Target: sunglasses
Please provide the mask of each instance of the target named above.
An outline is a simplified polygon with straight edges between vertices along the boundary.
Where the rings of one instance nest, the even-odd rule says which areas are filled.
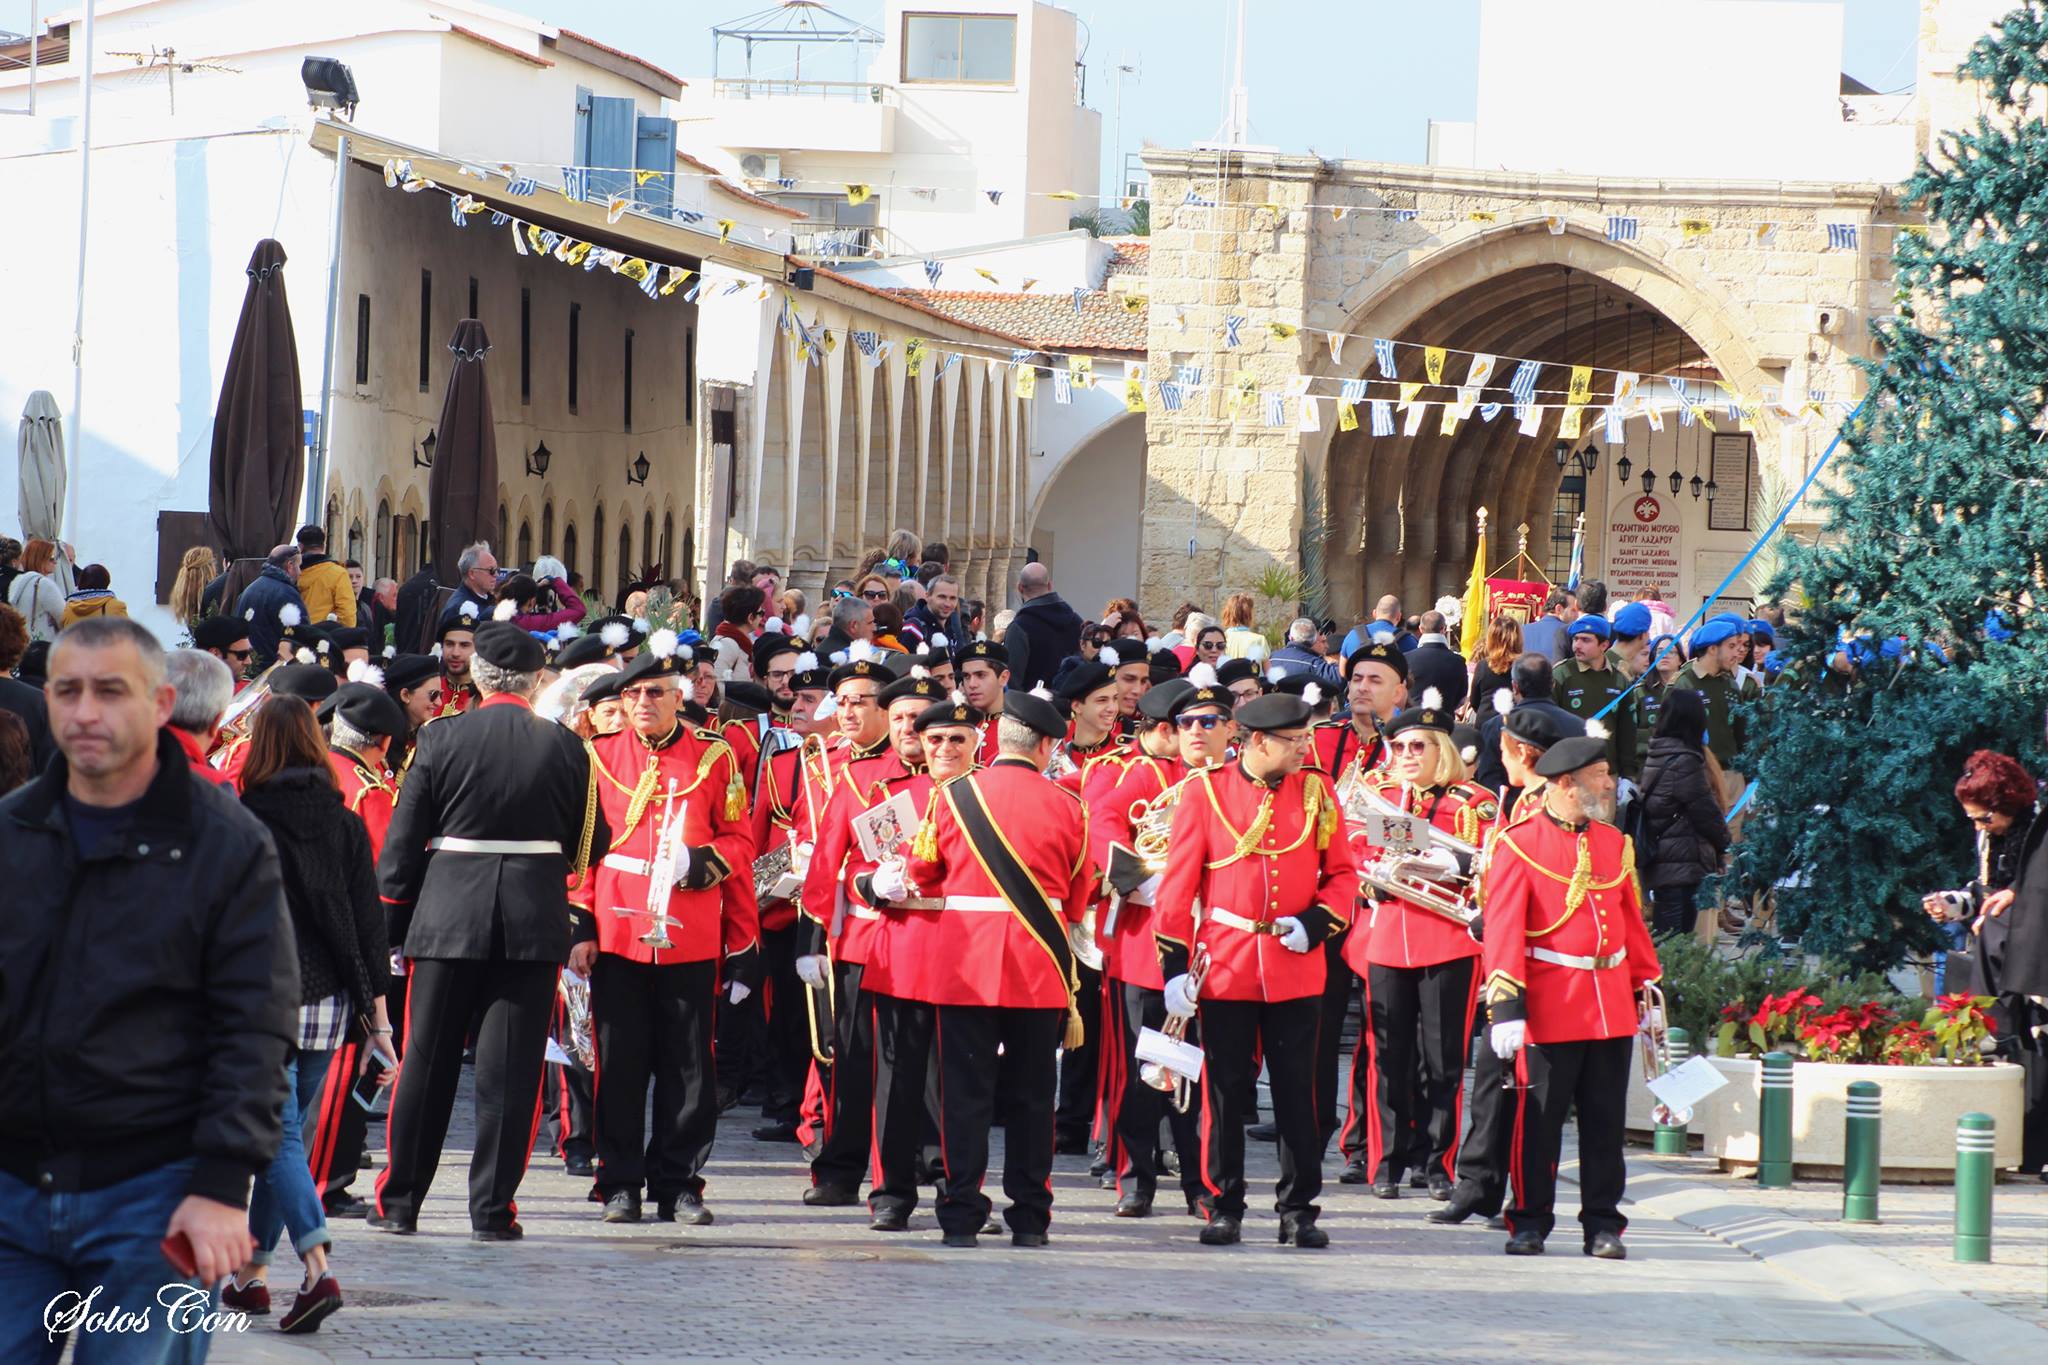
[[[1226,717],[1213,714],[1193,715],[1195,716],[1184,715],[1176,718],[1176,725],[1184,731],[1199,728],[1204,731],[1212,730],[1226,722]]]
[[[232,658],[238,661],[247,661],[254,655],[253,647],[245,649],[229,649],[225,652]]]
[[[1389,743],[1388,748],[1391,753],[1399,755],[1422,755],[1429,751],[1428,741],[1418,740],[1396,740]]]
[[[675,690],[655,685],[646,685],[620,689],[619,697],[629,702],[654,699],[666,695],[674,695]]]
[[[889,595],[885,590],[863,590],[861,594],[862,598],[869,601],[886,601]]]
[[[923,742],[927,748],[944,747],[963,747],[970,743],[972,736],[960,734],[937,734],[928,732],[925,736]]]

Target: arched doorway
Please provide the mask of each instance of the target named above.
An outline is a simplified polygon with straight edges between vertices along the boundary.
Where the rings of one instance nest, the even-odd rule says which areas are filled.
[[[1025,543],[1035,548],[1050,570],[1057,591],[1086,618],[1104,601],[1135,592],[1139,581],[1139,555],[1146,480],[1145,424],[1142,413],[1119,412],[1077,442],[1037,491]]]

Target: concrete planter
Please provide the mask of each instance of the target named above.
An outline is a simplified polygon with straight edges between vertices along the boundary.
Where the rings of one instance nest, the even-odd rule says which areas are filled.
[[[1935,1065],[1905,1067],[1799,1062],[1794,1065],[1793,1130],[1795,1173],[1817,1178],[1839,1175],[1843,1158],[1846,1088],[1855,1081],[1870,1080],[1883,1087],[1882,1161],[1885,1180],[1940,1183],[1953,1179],[1957,1118],[1968,1112],[1991,1114],[1996,1124],[1995,1167],[2008,1170],[2019,1165],[2024,1096],[2022,1068],[2008,1063],[1974,1067]],[[1716,1158],[1723,1168],[1755,1165],[1759,1158],[1760,1062],[1752,1058],[1709,1059],[1731,1082],[1701,1104],[1690,1127],[1703,1138],[1703,1154]]]

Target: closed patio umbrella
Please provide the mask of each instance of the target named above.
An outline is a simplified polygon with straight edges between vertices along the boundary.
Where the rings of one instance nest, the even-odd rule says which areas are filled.
[[[465,545],[496,535],[495,507],[498,478],[493,412],[483,360],[490,347],[485,327],[477,319],[459,321],[448,347],[455,356],[437,429],[436,449],[430,478],[428,511],[434,537],[433,556],[441,584],[455,584],[461,580],[455,563]]]
[[[258,242],[247,267],[248,284],[221,385],[213,427],[209,474],[209,522],[232,568],[226,600],[230,607],[255,568],[234,561],[260,559],[290,537],[305,475],[300,371],[282,271],[286,256],[281,244],[271,238]]]
[[[61,410],[47,389],[31,392],[21,416],[18,440],[18,508],[23,541],[36,537],[58,541],[67,480]],[[57,575],[61,586],[67,593],[72,587],[69,561],[60,553],[57,560]]]

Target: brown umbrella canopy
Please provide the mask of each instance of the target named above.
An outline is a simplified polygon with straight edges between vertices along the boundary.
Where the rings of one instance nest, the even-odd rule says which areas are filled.
[[[483,360],[490,346],[485,328],[477,319],[459,321],[448,347],[455,356],[441,411],[429,491],[429,512],[438,577],[444,585],[460,582],[456,562],[463,547],[496,534],[495,502],[498,479],[493,412]]]
[[[220,391],[212,433],[208,518],[229,559],[266,555],[272,547],[290,538],[305,476],[300,372],[282,270],[287,254],[275,239],[259,241],[247,267],[249,282]]]

